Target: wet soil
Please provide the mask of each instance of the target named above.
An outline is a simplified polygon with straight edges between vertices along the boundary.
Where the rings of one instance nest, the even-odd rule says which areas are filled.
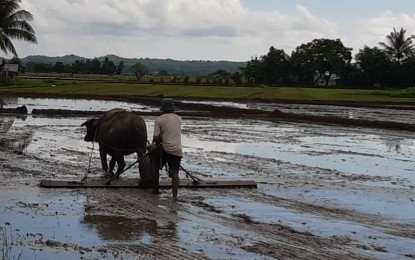
[[[184,168],[200,178],[210,180],[255,180],[259,188],[199,189],[180,189],[178,201],[173,199],[167,188],[158,196],[145,189],[45,189],[38,186],[42,179],[79,180],[86,175],[90,178],[103,179],[97,147],[83,141],[84,129],[79,125],[93,114],[58,115],[54,114],[0,114],[1,127],[0,132],[0,237],[3,253],[11,259],[299,259],[415,259],[415,181],[414,166],[415,138],[412,130],[349,126],[287,119],[271,120],[247,113],[242,117],[233,115],[229,108],[229,117],[183,113]],[[157,105],[142,104],[140,108],[151,135]],[[397,118],[406,114],[405,110],[382,108],[377,110],[379,116],[366,120],[389,121],[384,115],[393,112]],[[123,174],[121,178],[137,178],[139,169],[135,168]],[[358,116],[363,119],[365,114],[376,115],[373,108],[368,108]],[[287,104],[271,106],[283,111]],[[163,171],[161,180],[170,180]],[[135,161],[132,155],[127,160],[127,164]],[[239,102],[230,106],[248,106]],[[189,111],[201,111],[194,106]],[[100,110],[91,105],[90,111]],[[256,104],[254,110],[265,104]],[[326,107],[320,107],[320,111],[327,111]],[[322,115],[316,110],[313,116]],[[49,110],[57,107],[42,107]],[[181,178],[186,178],[182,171]]]

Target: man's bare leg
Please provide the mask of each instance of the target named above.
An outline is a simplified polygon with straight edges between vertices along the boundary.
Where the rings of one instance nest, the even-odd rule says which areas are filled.
[[[172,172],[171,170],[172,184],[172,188],[173,198],[177,198],[177,196],[179,185],[179,179],[178,170],[173,170]]]

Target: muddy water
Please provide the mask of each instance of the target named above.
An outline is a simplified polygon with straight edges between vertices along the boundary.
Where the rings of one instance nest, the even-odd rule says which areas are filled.
[[[309,104],[288,104],[253,102],[244,103],[238,102],[197,101],[179,100],[184,103],[195,103],[206,104],[216,106],[222,106],[249,109],[256,109],[271,112],[269,111],[279,110],[286,113],[293,113],[309,115],[330,116],[353,119],[382,120],[386,121],[408,123],[415,122],[414,106],[407,106],[408,110],[394,109],[368,108],[360,107],[338,106],[325,105],[325,106]],[[56,99],[34,98],[15,98],[7,97],[2,99],[4,103],[3,108],[13,108],[25,105],[28,109],[29,114],[34,109],[52,109],[73,110],[96,111],[105,111],[117,107],[129,110],[142,111],[158,111],[158,107],[125,102],[95,100],[77,99]]]
[[[24,246],[26,244],[40,244],[42,243],[51,244],[58,240],[61,244],[76,242],[86,246],[103,244],[96,233],[82,226],[82,216],[78,213],[83,211],[84,198],[73,191],[63,191],[53,192],[40,190],[35,188],[25,188],[24,192],[13,189],[3,189],[0,191],[3,211],[1,217],[3,231],[6,232],[9,243],[13,242],[10,259],[16,259],[21,254],[24,259],[29,259],[30,255],[38,259],[50,259],[54,254],[54,250],[50,250],[35,252],[31,249]],[[21,214],[16,217],[16,210]]]
[[[289,164],[299,164],[307,167],[320,168],[334,170],[346,175],[363,175],[373,177],[383,177],[398,180],[406,180],[405,185],[415,185],[414,166],[415,140],[410,133],[398,133],[381,130],[355,130],[351,132],[351,128],[289,124],[285,123],[277,125],[266,122],[227,120],[197,120],[191,119],[185,121],[183,128],[184,135],[183,142],[184,148],[187,153],[223,153],[260,158],[262,160],[279,160]],[[20,137],[21,144],[13,138],[12,146],[25,147],[24,152],[46,159],[53,158],[58,161],[69,162],[83,164],[81,157],[86,155],[92,148],[92,143],[83,142],[84,128],[79,126],[89,118],[38,118],[29,116],[23,119],[16,118],[8,133]],[[145,118],[149,134],[152,134],[154,118]],[[391,182],[378,182],[371,185],[392,185]],[[93,160],[98,159],[97,146],[93,155]],[[228,177],[239,177],[239,174],[227,174]],[[212,159],[224,162],[222,157],[216,157]]]
[[[307,115],[328,116],[333,116],[342,118],[355,119],[377,120],[394,122],[409,123],[415,122],[415,113],[413,113],[415,107],[408,105],[403,107],[406,109],[399,109],[398,107],[382,108],[372,108],[328,105],[320,106],[322,105],[306,104],[291,104],[271,103],[251,102],[247,103],[233,102],[198,101],[181,101],[184,102],[206,104],[216,106],[223,106],[247,109],[256,109],[270,112],[276,110],[287,113],[291,113]]]
[[[28,117],[1,117],[5,125],[1,141],[1,183],[5,188],[0,190],[0,201],[5,213],[0,215],[0,223],[15,242],[10,255],[36,255],[41,259],[64,254],[70,259],[82,257],[116,259],[121,253],[127,260],[131,250],[114,250],[122,245],[154,247],[161,241],[168,248],[170,242],[185,252],[178,255],[190,259],[193,254],[213,259],[251,259],[284,258],[283,251],[270,252],[257,245],[278,244],[284,235],[271,231],[276,226],[291,228],[297,232],[309,233],[319,239],[348,238],[359,247],[344,249],[347,254],[359,252],[361,256],[384,259],[404,259],[406,255],[414,255],[415,208],[414,197],[415,136],[409,132],[293,123],[287,122],[275,123],[253,120],[198,118],[183,118],[184,167],[203,179],[249,179],[258,181],[258,189],[198,190],[180,190],[180,201],[172,204],[168,190],[156,198],[151,196],[144,200],[139,200],[141,204],[150,203],[149,207],[135,205],[130,210],[128,204],[134,198],[148,194],[129,191],[127,198],[123,192],[58,190],[46,190],[36,187],[39,181],[45,178],[79,180],[86,174],[89,159],[92,154],[89,176],[98,178],[102,175],[97,147],[83,141],[84,129],[80,126],[87,118],[80,117],[64,118]],[[154,117],[144,117],[151,136]],[[138,177],[137,169],[133,168],[122,177]],[[245,225],[229,222],[237,217],[244,219]],[[83,104],[96,110],[101,105]],[[116,207],[124,198],[126,202],[123,208]],[[132,163],[135,157],[127,157],[127,163]],[[308,258],[298,253],[297,258]]]

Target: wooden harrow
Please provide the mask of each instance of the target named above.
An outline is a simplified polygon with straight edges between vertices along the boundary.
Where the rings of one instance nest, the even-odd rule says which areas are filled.
[[[141,188],[139,184],[139,179],[120,179],[114,180],[109,184],[105,184],[105,181],[98,179],[89,179],[82,181],[74,181],[52,180],[43,180],[39,183],[41,187],[50,188]],[[245,188],[257,188],[256,182],[251,180],[227,180],[215,181],[211,180],[209,181],[200,179],[196,182],[192,180],[184,179],[180,181],[180,187],[183,188],[238,188],[236,187]],[[160,188],[171,188],[171,181],[160,181]]]

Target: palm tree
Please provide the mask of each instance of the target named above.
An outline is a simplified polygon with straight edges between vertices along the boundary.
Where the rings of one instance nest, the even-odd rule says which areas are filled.
[[[390,34],[386,36],[387,42],[388,43],[380,42],[379,43],[383,48],[388,55],[393,59],[395,59],[399,62],[403,59],[411,56],[414,54],[415,46],[412,42],[411,38],[414,38],[414,36],[409,37],[405,37],[406,30],[402,28],[401,29],[398,33],[394,27],[394,31],[390,33]]]
[[[15,48],[12,43],[11,39],[23,40],[28,42],[37,43],[37,41],[34,30],[28,22],[33,20],[32,14],[25,10],[21,10],[20,7],[21,0],[0,0],[0,48],[6,55],[10,51],[14,56],[18,56]]]

